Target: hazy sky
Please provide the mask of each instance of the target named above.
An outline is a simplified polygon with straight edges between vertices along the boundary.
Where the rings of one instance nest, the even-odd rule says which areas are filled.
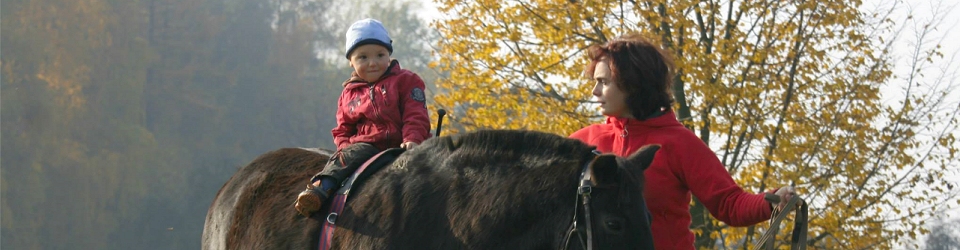
[[[934,23],[936,28],[931,37],[932,41],[939,42],[944,57],[934,61],[930,68],[924,68],[925,72],[932,72],[926,76],[930,78],[946,74],[945,80],[955,86],[960,85],[960,74],[958,70],[960,66],[960,6],[960,1],[954,0],[942,0],[918,1],[912,0],[902,4],[897,10],[897,17],[901,20],[908,14],[912,12],[916,23],[912,23],[902,33],[910,38],[899,42],[894,52],[904,57],[909,55],[909,50],[916,46],[915,32],[909,28],[919,29],[923,24],[940,18],[940,22]],[[908,58],[902,58],[897,64],[897,74],[903,74],[910,69]],[[960,183],[960,169],[956,168],[943,180],[947,182]],[[957,107],[960,100],[960,89],[954,89],[950,95],[951,103],[949,107]],[[948,212],[949,219],[960,219],[960,209],[955,208]],[[890,0],[870,0],[866,5],[876,2],[890,2]],[[954,135],[960,136],[960,131],[954,131]],[[957,203],[952,203],[955,207]],[[944,73],[939,72],[941,69]]]
[[[931,38],[940,44],[943,56],[940,60],[934,61],[930,68],[924,70],[933,74],[927,78],[940,76],[939,70],[945,71],[947,81],[955,86],[960,82],[958,72],[960,65],[960,30],[960,8],[956,7],[960,5],[960,1],[954,0],[942,0],[920,1],[910,0],[905,2],[897,9],[895,20],[901,20],[912,12],[915,22],[910,24],[902,34],[911,36],[906,40],[900,40],[894,52],[903,57],[909,56],[909,50],[917,45],[914,30],[921,28],[922,24],[937,19],[941,19],[940,23],[935,23],[936,28]],[[901,75],[909,71],[909,63],[908,58],[902,58],[897,63],[896,73]],[[960,170],[954,168],[943,180],[947,182],[960,183]],[[960,209],[956,208],[956,203],[950,202],[955,208],[946,212],[947,216],[946,221],[960,219]],[[960,101],[960,90],[954,89],[950,95],[952,107],[956,107]],[[881,2],[891,2],[888,0],[869,0],[865,5]],[[954,135],[960,136],[960,131],[954,131]],[[919,242],[923,241],[922,237]]]

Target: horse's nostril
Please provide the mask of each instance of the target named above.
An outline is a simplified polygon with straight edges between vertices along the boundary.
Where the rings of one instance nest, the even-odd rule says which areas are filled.
[[[608,229],[618,231],[622,229],[622,226],[620,222],[618,221],[607,221],[605,224]]]

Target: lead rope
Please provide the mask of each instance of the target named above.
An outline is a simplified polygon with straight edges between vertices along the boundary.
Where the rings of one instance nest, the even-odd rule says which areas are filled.
[[[774,249],[774,236],[779,230],[780,222],[789,214],[790,210],[794,209],[800,201],[799,196],[792,196],[782,210],[779,206],[774,207],[770,228],[759,238],[758,243],[754,246],[754,250],[765,249],[770,250]],[[796,250],[804,250],[806,246],[806,242],[808,206],[804,201],[794,219],[794,227],[791,239],[791,249]],[[769,201],[779,203],[779,196],[769,194],[764,198]]]

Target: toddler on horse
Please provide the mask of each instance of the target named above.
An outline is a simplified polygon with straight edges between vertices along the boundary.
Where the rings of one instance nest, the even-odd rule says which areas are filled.
[[[345,45],[347,58],[353,71],[352,76],[343,83],[344,88],[338,101],[337,126],[331,131],[338,149],[321,171],[312,177],[306,189],[298,195],[295,204],[296,210],[301,214],[308,217],[319,209],[332,192],[364,162],[381,151],[399,146],[400,148],[409,149],[419,144],[430,137],[430,123],[426,108],[423,80],[416,74],[408,70],[402,69],[397,61],[390,58],[393,51],[392,41],[382,23],[374,19],[363,19],[352,24],[347,31]]]

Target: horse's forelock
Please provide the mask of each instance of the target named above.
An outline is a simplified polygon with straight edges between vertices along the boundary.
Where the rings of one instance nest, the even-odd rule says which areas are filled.
[[[621,166],[618,166],[618,175],[621,179],[618,184],[619,188],[618,193],[618,202],[623,203],[630,203],[634,201],[630,198],[634,198],[629,195],[630,192],[627,189],[634,185],[638,185],[639,184],[637,179],[630,169],[625,168]]]

